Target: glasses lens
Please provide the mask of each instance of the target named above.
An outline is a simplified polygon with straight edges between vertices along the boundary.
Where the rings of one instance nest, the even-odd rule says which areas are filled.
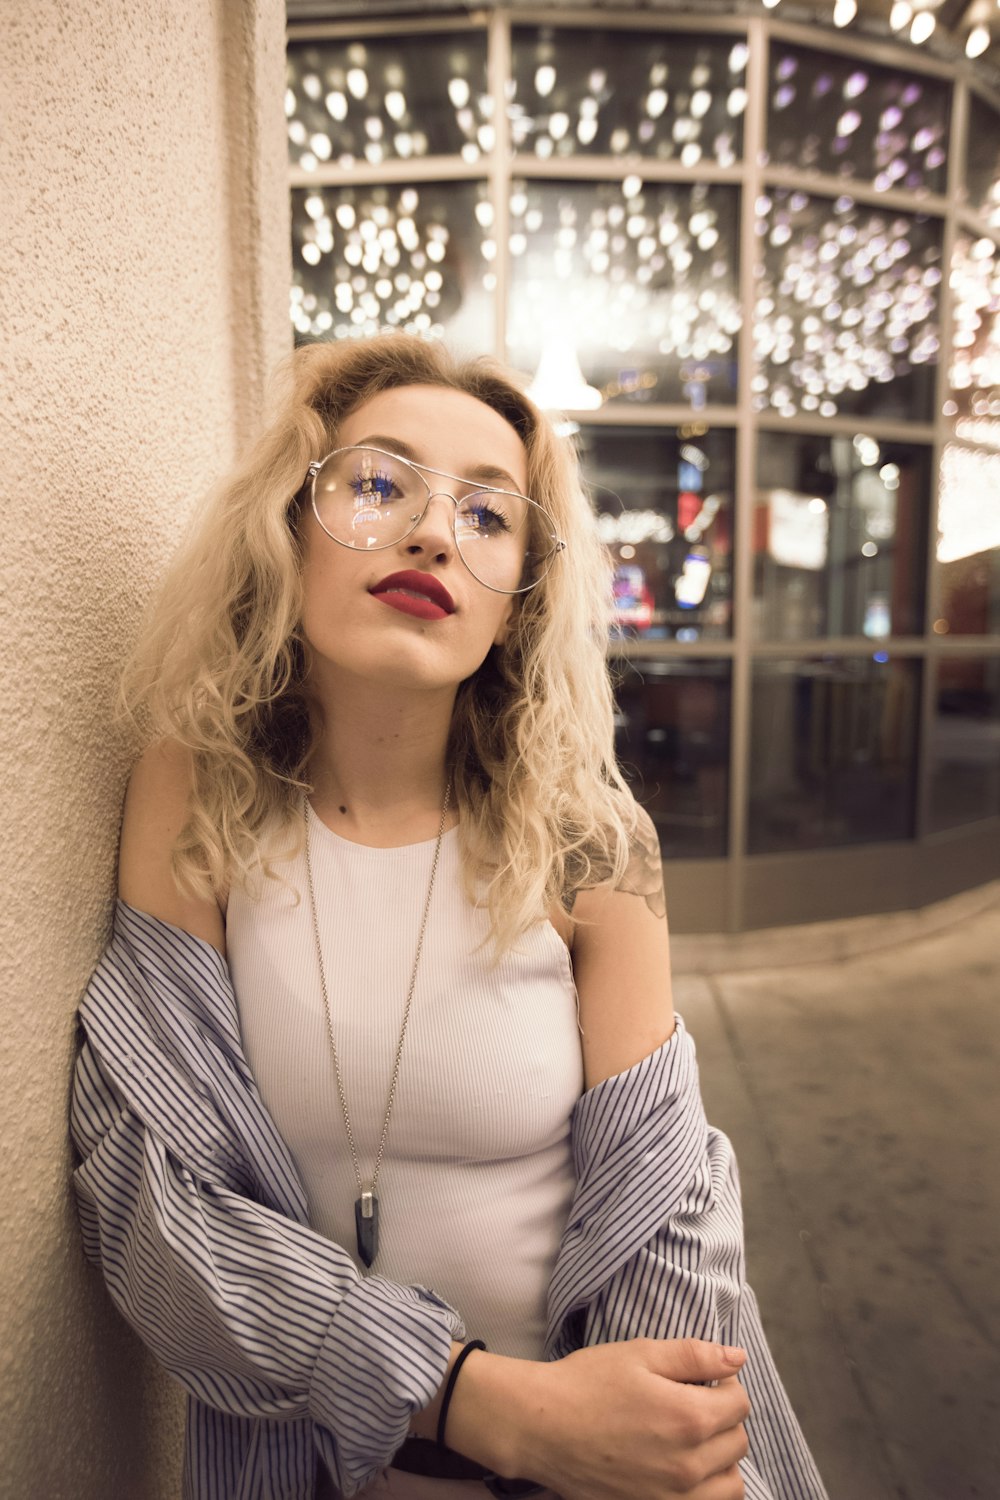
[[[313,500],[316,515],[324,529],[342,544],[362,550],[385,547],[402,538],[412,527],[426,505],[429,491],[417,471],[404,461],[371,449],[347,447],[332,454],[324,461],[314,479]]]
[[[509,593],[520,592],[530,587],[542,577],[555,551],[555,539],[551,522],[540,506],[523,496],[489,491],[473,493],[462,498],[456,511],[455,530],[458,547],[465,562],[475,577],[492,589]]]

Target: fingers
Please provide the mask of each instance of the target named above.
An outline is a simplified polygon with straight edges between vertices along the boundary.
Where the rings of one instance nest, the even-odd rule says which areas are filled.
[[[641,1340],[635,1342],[642,1345],[647,1367],[668,1378],[684,1383],[701,1383],[726,1379],[741,1367],[747,1357],[742,1349],[727,1352],[721,1345],[693,1338],[676,1340]]]
[[[680,1492],[684,1500],[744,1500],[745,1490],[743,1479],[738,1468],[735,1464],[723,1472],[715,1475],[687,1491]],[[674,1500],[674,1496],[669,1495],[663,1500]]]
[[[680,1493],[695,1497],[699,1500],[714,1500],[716,1487],[727,1497],[731,1488],[735,1494],[742,1495],[742,1481],[736,1465],[748,1454],[749,1444],[742,1424],[706,1442],[686,1457],[682,1472],[673,1476],[673,1482]],[[721,1482],[713,1487],[714,1480]]]
[[[695,1441],[705,1442],[717,1435],[739,1427],[746,1419],[751,1409],[751,1403],[744,1388],[735,1376],[720,1382],[717,1386],[692,1389],[689,1393],[693,1400],[691,1408],[694,1423],[692,1436]]]

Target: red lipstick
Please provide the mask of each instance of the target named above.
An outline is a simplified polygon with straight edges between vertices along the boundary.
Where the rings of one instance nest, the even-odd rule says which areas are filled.
[[[388,575],[370,589],[370,593],[392,607],[423,619],[441,619],[454,612],[455,606],[451,596],[441,582],[429,574],[413,570],[407,570]]]

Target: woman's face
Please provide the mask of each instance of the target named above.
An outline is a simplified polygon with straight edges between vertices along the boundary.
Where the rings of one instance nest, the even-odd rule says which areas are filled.
[[[316,677],[332,681],[344,672],[392,687],[452,689],[478,669],[493,644],[503,640],[514,606],[514,597],[492,591],[475,578],[456,549],[453,525],[455,507],[448,494],[461,498],[483,484],[526,493],[528,459],[519,435],[497,412],[464,392],[428,385],[412,385],[381,392],[353,411],[340,425],[337,447],[370,446],[467,479],[469,484],[426,475],[434,496],[417,527],[402,540],[376,550],[360,551],[338,544],[321,528],[308,502],[303,509],[303,628]],[[443,586],[451,600],[446,612],[411,599],[425,578]],[[413,588],[381,588],[385,579],[402,572],[416,575]]]

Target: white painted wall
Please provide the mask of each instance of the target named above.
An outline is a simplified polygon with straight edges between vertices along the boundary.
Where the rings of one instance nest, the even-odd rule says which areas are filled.
[[[108,727],[117,669],[143,604],[195,503],[256,429],[266,374],[288,347],[289,231],[283,105],[284,5],[271,0],[6,0],[0,30],[0,476],[3,494],[0,617],[0,738],[6,890],[0,913],[4,1019],[0,1032],[0,1266],[0,1500],[165,1500],[179,1495],[180,1399],[112,1308],[98,1274],[84,1263],[68,1179],[67,1105],[78,999],[109,932],[121,800],[134,748]]]

